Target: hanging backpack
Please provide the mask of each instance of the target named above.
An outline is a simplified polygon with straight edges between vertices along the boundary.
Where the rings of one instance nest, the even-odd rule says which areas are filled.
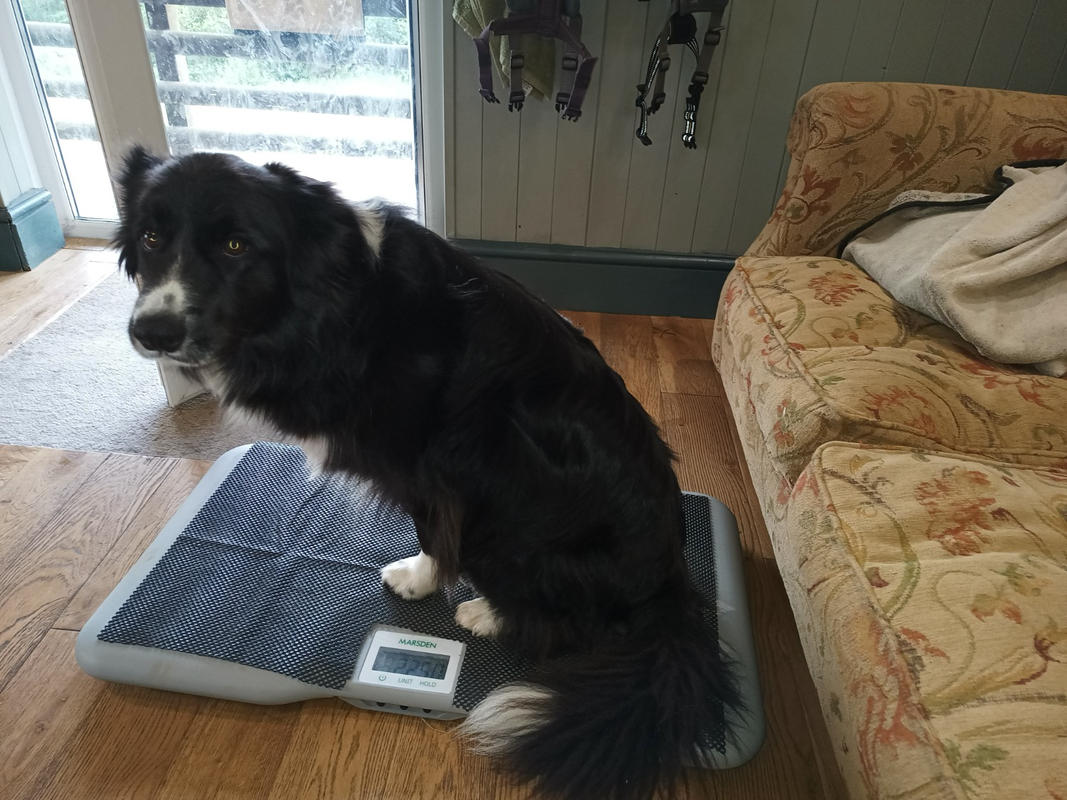
[[[564,44],[560,85],[555,101],[556,111],[562,113],[562,118],[575,121],[581,116],[583,100],[597,60],[580,40],[582,21],[578,0],[507,0],[508,15],[490,21],[479,36],[474,39],[479,65],[480,94],[489,103],[500,103],[493,90],[492,61],[489,40],[492,35],[509,36],[511,45],[509,111],[522,109],[525,98],[522,75],[524,66],[521,38],[530,34],[561,40]]]
[[[648,116],[660,109],[666,97],[664,86],[666,73],[670,66],[671,60],[668,50],[668,45],[681,44],[694,54],[697,64],[689,86],[684,115],[685,128],[682,137],[684,147],[696,148],[695,133],[696,121],[701,95],[709,79],[709,68],[714,49],[721,42],[722,20],[729,0],[671,0],[671,14],[653,45],[644,83],[638,85],[637,106],[640,110],[640,124],[634,135],[646,146],[653,144],[647,132]],[[696,37],[697,23],[693,13],[711,12],[711,17],[703,39],[703,46],[699,45]]]

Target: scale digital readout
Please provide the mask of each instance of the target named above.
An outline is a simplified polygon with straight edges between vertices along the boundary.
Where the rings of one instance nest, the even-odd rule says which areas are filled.
[[[465,643],[377,624],[372,629],[363,648],[353,684],[340,697],[357,705],[362,700],[399,706],[427,708],[443,712],[453,710],[452,701],[466,648]]]

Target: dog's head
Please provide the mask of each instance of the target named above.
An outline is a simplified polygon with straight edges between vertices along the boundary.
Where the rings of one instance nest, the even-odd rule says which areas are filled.
[[[293,273],[302,259],[307,261],[323,253],[346,226],[330,225],[331,220],[348,208],[327,184],[305,178],[282,165],[255,166],[229,155],[204,152],[162,161],[139,147],[130,151],[118,180],[123,198],[117,243],[121,262],[140,290],[127,330],[136,349],[143,355],[197,368],[210,364],[226,349],[275,325],[292,302]]]

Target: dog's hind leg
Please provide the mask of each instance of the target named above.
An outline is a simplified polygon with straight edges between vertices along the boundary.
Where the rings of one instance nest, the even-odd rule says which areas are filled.
[[[458,624],[478,636],[492,637],[499,633],[501,626],[501,621],[484,596],[458,604],[455,619]]]
[[[421,551],[418,555],[392,562],[381,569],[381,574],[384,584],[403,599],[417,600],[427,596],[439,588],[438,570],[434,559]]]

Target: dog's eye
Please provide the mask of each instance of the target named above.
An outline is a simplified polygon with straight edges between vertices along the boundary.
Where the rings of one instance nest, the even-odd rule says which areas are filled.
[[[150,230],[143,232],[141,239],[142,245],[146,250],[153,250],[159,247],[162,242],[161,238],[157,232]]]
[[[225,244],[225,253],[230,256],[239,256],[244,254],[248,250],[246,243],[242,240],[232,236]]]

